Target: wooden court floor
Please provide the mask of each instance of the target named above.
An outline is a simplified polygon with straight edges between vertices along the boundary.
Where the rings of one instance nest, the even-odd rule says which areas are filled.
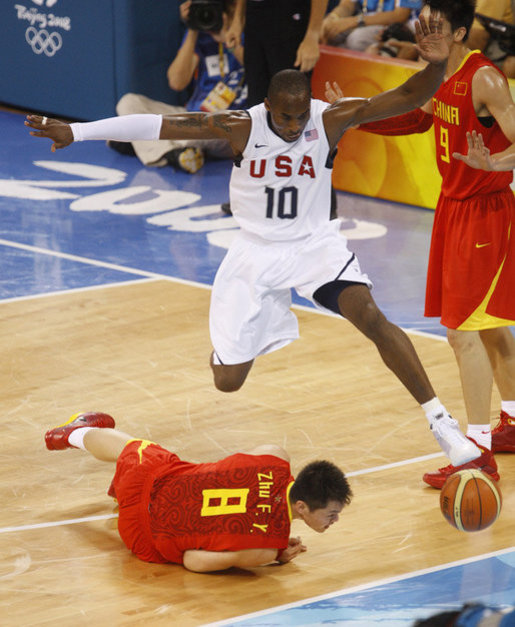
[[[3,626],[62,625],[199,625],[513,546],[515,496],[509,488],[515,480],[515,457],[499,456],[504,502],[502,516],[492,528],[476,534],[463,534],[450,527],[438,511],[438,493],[421,483],[422,472],[446,464],[446,458],[416,459],[440,452],[421,410],[382,363],[374,348],[345,321],[299,309],[301,340],[258,361],[243,390],[227,396],[213,388],[208,362],[210,350],[207,321],[209,291],[170,281],[153,280],[0,303],[0,332],[4,349],[0,369],[2,396],[2,449],[0,453],[0,484],[3,501],[0,528],[0,622]],[[348,472],[355,497],[338,522],[324,534],[317,534],[295,520],[291,533],[302,536],[309,550],[289,565],[206,575],[191,573],[178,566],[145,564],[127,552],[113,527],[113,502],[105,495],[114,468],[77,450],[50,452],[44,446],[43,433],[78,411],[101,410],[114,415],[120,430],[156,441],[192,461],[208,461],[263,443],[280,443],[290,452],[294,473],[312,459],[328,458]],[[464,412],[455,362],[447,343],[426,337],[411,336],[440,397],[463,425]]]

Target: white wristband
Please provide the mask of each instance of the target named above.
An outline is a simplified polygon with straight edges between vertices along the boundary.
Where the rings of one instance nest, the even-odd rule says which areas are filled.
[[[155,140],[159,139],[162,122],[162,115],[150,114],[134,114],[123,116],[103,119],[91,122],[70,124],[74,139],[74,141],[95,140],[114,140],[118,141]]]

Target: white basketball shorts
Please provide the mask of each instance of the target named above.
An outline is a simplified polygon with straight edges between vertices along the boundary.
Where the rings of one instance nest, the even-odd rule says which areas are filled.
[[[250,361],[258,356],[281,348],[299,337],[297,318],[291,310],[291,289],[295,289],[299,295],[310,300],[320,309],[326,310],[313,300],[313,294],[319,287],[333,280],[352,281],[373,286],[366,274],[362,273],[357,258],[348,250],[346,238],[339,234],[340,220],[331,220],[307,238],[288,242],[265,241],[251,234],[240,232],[231,245],[217,272],[213,286],[210,308],[210,331],[213,348],[223,365],[232,365]]]

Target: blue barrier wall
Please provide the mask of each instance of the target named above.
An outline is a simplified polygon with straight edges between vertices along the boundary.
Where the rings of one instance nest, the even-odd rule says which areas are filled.
[[[168,88],[166,71],[182,39],[183,27],[179,20],[178,0],[19,0],[0,0],[0,7],[3,25],[0,41],[0,101],[5,104],[33,111],[38,111],[75,119],[92,119],[114,115],[116,102],[125,92],[134,91],[175,104],[183,102],[185,94],[176,94]]]

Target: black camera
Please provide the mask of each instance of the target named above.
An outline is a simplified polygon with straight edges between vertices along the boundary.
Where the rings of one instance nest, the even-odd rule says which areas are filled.
[[[409,27],[402,23],[393,23],[384,29],[381,35],[380,40],[379,54],[382,56],[393,57],[397,57],[398,53],[398,49],[395,46],[387,44],[388,40],[393,39],[400,41],[404,41],[415,42],[415,36]]]
[[[224,4],[223,0],[191,0],[188,18],[186,24],[191,30],[202,31],[219,32],[223,26],[223,12]]]
[[[415,42],[415,37],[412,31],[406,24],[402,23],[392,23],[384,29],[381,35],[380,39],[383,43],[391,39],[395,39],[401,41],[408,41]]]
[[[475,16],[493,39],[497,41],[500,49],[507,55],[515,55],[515,26],[511,24],[489,17],[476,12]]]

